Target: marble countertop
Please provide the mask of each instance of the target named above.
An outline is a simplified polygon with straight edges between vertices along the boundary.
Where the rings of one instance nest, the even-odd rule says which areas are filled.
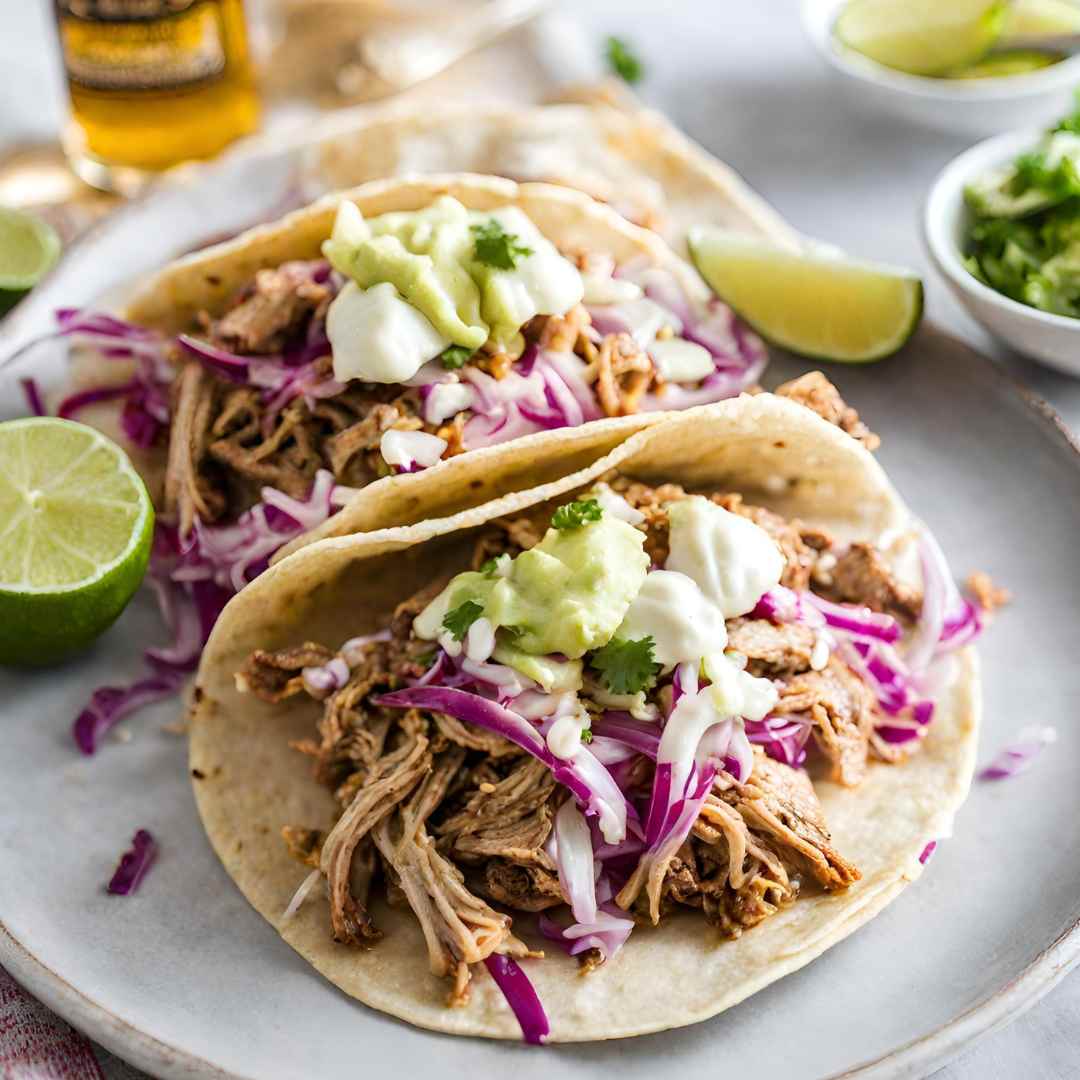
[[[921,245],[919,220],[924,193],[940,168],[968,144],[963,138],[914,129],[875,114],[852,110],[833,90],[819,59],[801,33],[797,0],[746,3],[679,0],[661,6],[646,0],[592,0],[586,5],[563,2],[598,47],[604,34],[617,33],[634,43],[649,68],[640,95],[722,159],[730,163],[799,230],[864,257],[917,267],[927,280],[927,315],[990,355],[1053,405],[1074,430],[1080,429],[1080,383],[1030,363],[997,346],[956,304],[933,274]],[[1045,999],[1006,1028],[988,1036],[935,1075],[946,1080],[1064,1080],[1080,1071],[1080,973],[1073,973]],[[52,137],[61,121],[62,107],[48,4],[5,4],[0,35],[0,63],[5,85],[0,100],[0,150],[13,142]],[[132,1075],[121,1065],[105,1065],[110,1078]]]

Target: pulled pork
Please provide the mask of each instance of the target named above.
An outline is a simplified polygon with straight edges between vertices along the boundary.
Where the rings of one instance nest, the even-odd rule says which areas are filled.
[[[380,881],[390,901],[408,903],[422,926],[432,972],[451,980],[450,1002],[466,1000],[471,967],[493,953],[527,956],[527,948],[513,933],[512,914],[540,912],[564,904],[557,868],[548,850],[555,812],[568,795],[545,765],[501,737],[439,713],[381,708],[377,696],[423,674],[431,644],[412,638],[412,620],[446,585],[439,579],[398,606],[389,621],[389,640],[373,640],[349,655],[350,679],[328,695],[309,685],[302,670],[330,662],[332,651],[314,642],[275,652],[255,651],[238,677],[238,685],[271,703],[304,693],[323,702],[316,735],[293,745],[312,759],[315,777],[333,791],[341,812],[328,834],[300,826],[285,830],[285,841],[296,858],[326,875],[334,940],[353,946],[371,945],[380,934],[369,910],[369,892]],[[790,903],[805,889],[843,890],[859,878],[859,871],[835,849],[808,773],[771,759],[757,746],[753,770],[744,783],[721,771],[687,839],[669,858],[624,869],[616,901],[638,916],[656,921],[678,907],[696,907],[723,936],[737,936]],[[894,758],[873,736],[879,717],[873,692],[833,653],[820,654],[814,628],[744,616],[727,620],[728,648],[744,656],[750,673],[774,680],[780,695],[775,715],[804,720],[813,743],[835,780],[851,786],[864,778],[870,757]],[[911,619],[918,614],[918,598],[894,579],[877,550],[863,543],[841,548],[824,532],[746,502],[738,494],[709,494],[714,502],[761,525],[775,540],[785,559],[784,581],[798,589],[827,576],[834,596]],[[658,564],[668,551],[668,505],[690,494],[676,484],[653,487],[613,474],[607,481],[644,515],[645,546]],[[475,533],[471,566],[536,546],[546,530],[549,511],[542,507],[489,523]],[[619,780],[632,801],[648,798],[655,767],[642,755]],[[601,962],[596,954],[584,958],[583,971]]]
[[[856,410],[845,402],[837,389],[821,371],[813,371],[777,387],[774,392],[777,396],[786,397],[815,412],[827,421],[837,426],[862,443],[870,451],[877,449],[881,439],[861,421]]]

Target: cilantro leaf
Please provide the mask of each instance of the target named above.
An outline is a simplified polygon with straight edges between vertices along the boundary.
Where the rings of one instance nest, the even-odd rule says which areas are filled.
[[[593,734],[590,728],[582,728],[580,738],[582,743],[588,744],[592,742],[593,738]]]
[[[554,528],[561,531],[580,528],[587,522],[599,521],[602,516],[602,509],[597,499],[590,498],[583,500],[576,500],[557,509],[553,515],[551,523]]]
[[[499,556],[487,559],[481,566],[479,571],[486,577],[490,578],[495,576],[499,563]]]
[[[515,268],[517,258],[532,255],[533,250],[521,242],[515,234],[507,233],[495,218],[487,221],[471,225],[471,230],[475,236],[474,258],[479,262],[498,269],[511,270]]]
[[[439,357],[444,368],[448,370],[453,370],[460,369],[473,356],[473,350],[468,349],[467,347],[450,345]]]
[[[591,655],[590,666],[600,672],[604,683],[612,694],[635,694],[651,686],[660,667],[654,660],[654,640],[650,634],[640,639],[628,640],[614,638]]]
[[[483,605],[467,599],[457,607],[447,612],[442,621],[442,626],[450,632],[455,641],[463,640],[470,626],[483,615]]]
[[[644,66],[631,47],[624,39],[614,36],[609,36],[606,41],[605,50],[605,55],[607,62],[613,73],[629,84],[634,84],[640,81],[644,74]]]

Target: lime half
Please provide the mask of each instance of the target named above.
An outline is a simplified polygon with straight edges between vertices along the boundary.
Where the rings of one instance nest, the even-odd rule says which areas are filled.
[[[886,265],[858,261],[826,251],[793,252],[770,244],[756,237],[715,227],[691,228],[688,240],[694,263],[714,291],[765,338],[789,350],[812,358],[857,363],[874,361],[895,353],[913,335],[922,314],[922,281],[910,271]]]
[[[124,609],[143,578],[151,550],[154,513],[145,485],[122,450],[99,432],[78,423],[44,416],[0,423],[0,665],[51,665],[90,644]]]
[[[933,76],[975,63],[985,55],[998,39],[1008,12],[1008,0],[849,0],[833,25],[836,37],[845,45],[883,65],[909,74]]]
[[[1011,38],[1038,35],[1066,34],[1080,31],[1080,6],[1068,0],[1014,0],[1005,18],[1000,46],[1007,46]]]
[[[0,207],[0,315],[4,314],[44,276],[55,265],[60,253],[61,244],[56,232],[42,220],[21,212]]]

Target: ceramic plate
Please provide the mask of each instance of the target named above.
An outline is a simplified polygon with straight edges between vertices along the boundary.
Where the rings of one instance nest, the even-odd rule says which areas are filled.
[[[0,963],[60,1014],[123,1057],[162,1077],[344,1078],[364,1074],[570,1078],[617,1070],[621,1078],[715,1074],[717,1066],[752,1064],[756,1080],[852,1075],[899,1077],[927,1073],[976,1034],[1013,1016],[1053,985],[1080,953],[1080,767],[1071,715],[1080,694],[1080,586],[1075,571],[1080,519],[1080,456],[1051,413],[1030,400],[981,356],[926,327],[899,357],[870,367],[830,369],[830,374],[884,440],[880,457],[907,500],[939,536],[959,576],[983,568],[1017,597],[986,635],[982,647],[986,700],[982,759],[1029,722],[1056,724],[1061,739],[1028,774],[1005,784],[978,784],[923,877],[876,919],[814,963],[711,1022],[637,1040],[536,1049],[421,1032],[357,1004],[320,978],[247,905],[213,856],[198,822],[187,776],[185,740],[165,729],[179,711],[165,704],[131,719],[94,759],[80,758],[69,737],[71,721],[93,686],[135,677],[140,648],[161,635],[150,602],[142,595],[92,652],[66,668],[43,675],[0,673],[0,698],[5,702],[0,760]],[[172,255],[270,212],[296,190],[298,153],[234,161],[122,211],[85,241],[0,333],[0,358],[49,325],[52,307],[89,302]],[[136,896],[119,899],[103,890],[118,857],[138,827],[149,827],[161,842],[161,859]],[[20,412],[15,379],[29,370],[49,384],[64,370],[54,351],[0,369],[0,400],[10,416]],[[804,364],[777,356],[767,374],[770,384],[806,369]]]

